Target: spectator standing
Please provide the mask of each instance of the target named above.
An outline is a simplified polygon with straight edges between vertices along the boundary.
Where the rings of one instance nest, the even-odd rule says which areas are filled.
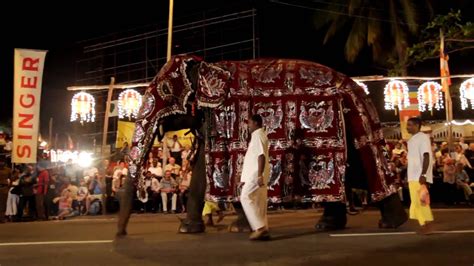
[[[9,181],[11,178],[12,173],[10,168],[7,167],[6,162],[4,157],[1,157],[0,160],[0,223],[4,223],[5,221],[5,214],[8,196],[9,190]]]
[[[45,197],[47,193],[49,184],[49,173],[46,168],[46,163],[42,161],[38,164],[38,168],[39,174],[38,172],[37,182],[35,185],[35,198],[37,214],[37,218],[41,220],[47,220],[47,216],[45,210]]]
[[[17,206],[18,208],[20,190],[19,183],[19,170],[15,169],[13,172],[12,177],[9,182],[9,190],[5,215],[7,216],[10,221],[14,220],[13,219],[17,214]]]
[[[21,220],[23,217],[25,207],[28,207],[28,212],[29,216],[33,216],[33,214],[36,210],[35,205],[35,198],[33,186],[34,186],[33,173],[33,165],[27,165],[24,170],[20,177],[20,183],[21,191],[19,203],[18,207],[17,220]]]
[[[177,135],[174,135],[172,140],[171,143],[167,143],[169,144],[168,147],[169,148],[171,157],[175,158],[177,164],[180,165],[181,165],[181,158],[182,144],[179,142],[178,137]]]

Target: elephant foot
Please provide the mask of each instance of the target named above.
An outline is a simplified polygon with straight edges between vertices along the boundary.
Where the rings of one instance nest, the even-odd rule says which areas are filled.
[[[120,230],[122,231],[118,231],[115,236],[117,237],[115,238],[122,238],[127,236],[127,232],[124,230]]]
[[[341,230],[345,228],[347,221],[346,211],[346,207],[344,203],[337,202],[333,203],[327,203],[323,204],[324,208],[324,213],[323,215],[315,226],[316,231],[328,231]]]
[[[332,231],[345,229],[346,222],[341,220],[334,217],[325,217],[323,216],[318,222],[315,226],[315,229],[322,232],[327,231]]]
[[[201,233],[205,232],[205,226],[203,221],[193,221],[185,219],[182,219],[178,231],[179,233],[188,234]]]
[[[403,224],[408,220],[408,216],[399,198],[398,194],[394,194],[382,200],[379,204],[380,209],[381,213],[381,218],[378,224],[379,228],[384,229],[393,229],[397,228]]]
[[[236,233],[251,232],[250,226],[249,226],[247,222],[247,224],[243,223],[239,220],[237,219],[230,224],[228,228],[228,231],[232,233]]]

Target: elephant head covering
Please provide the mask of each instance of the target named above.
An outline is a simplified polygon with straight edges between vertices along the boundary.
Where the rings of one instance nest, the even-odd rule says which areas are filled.
[[[138,171],[147,153],[145,151],[149,150],[153,142],[153,140],[158,129],[158,122],[162,119],[170,115],[177,114],[186,114],[187,111],[186,106],[189,97],[193,92],[192,86],[188,76],[188,66],[191,62],[196,63],[201,61],[200,58],[192,56],[176,56],[164,65],[150,84],[145,93],[144,100],[135,124],[135,130],[132,139],[132,148],[130,152],[130,156],[129,167],[131,176],[136,180],[141,181]],[[139,182],[139,185],[143,182]]]
[[[137,165],[141,164],[157,129],[157,121],[172,114],[184,114],[190,111],[185,108],[190,99],[200,108],[209,107],[211,111],[207,122],[210,126],[209,138],[206,144],[206,172],[210,185],[210,192],[216,200],[235,200],[239,198],[238,183],[250,133],[246,123],[252,114],[261,114],[269,138],[271,174],[268,185],[269,199],[278,201],[289,193],[290,187],[302,195],[308,195],[313,201],[342,201],[346,199],[344,185],[347,180],[348,143],[355,147],[355,156],[362,158],[359,167],[363,167],[365,175],[359,178],[366,180],[373,200],[378,201],[396,192],[393,176],[388,169],[383,150],[385,144],[377,112],[362,88],[346,76],[319,64],[301,60],[271,59],[260,59],[245,61],[225,61],[214,63],[206,63],[193,56],[179,56],[164,65],[146,92],[144,103],[136,126],[131,153],[132,164],[131,175],[136,178]],[[197,63],[198,71],[194,90],[187,74],[189,62]]]

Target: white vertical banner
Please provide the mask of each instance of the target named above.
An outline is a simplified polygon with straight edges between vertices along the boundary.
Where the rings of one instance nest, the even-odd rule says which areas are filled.
[[[45,56],[47,51],[19,49],[15,49],[14,60],[14,92],[13,135],[12,162],[17,163],[37,163],[37,150],[39,126],[41,91]]]

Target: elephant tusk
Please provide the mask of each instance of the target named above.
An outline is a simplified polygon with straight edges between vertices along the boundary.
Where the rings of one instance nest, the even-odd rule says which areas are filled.
[[[159,132],[160,136],[164,136],[164,133],[163,126],[161,123],[159,127]]]

